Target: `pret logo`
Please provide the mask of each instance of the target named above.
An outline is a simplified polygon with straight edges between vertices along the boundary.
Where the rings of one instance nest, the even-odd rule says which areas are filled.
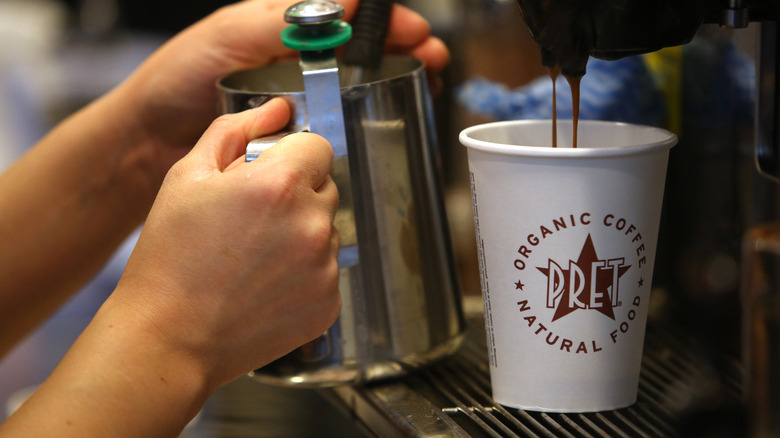
[[[632,267],[625,264],[625,258],[600,259],[596,253],[591,235],[588,234],[577,261],[569,260],[567,269],[563,269],[562,265],[550,258],[546,267],[536,267],[539,271],[547,277],[547,294],[546,307],[552,309],[556,309],[552,321],[555,321],[579,309],[592,309],[603,314],[610,319],[615,320],[613,308],[619,305],[619,279]]]
[[[601,214],[585,212],[557,217],[528,231],[513,262],[517,275],[513,281],[513,290],[519,318],[540,341],[560,351],[575,354],[589,354],[601,352],[606,345],[615,344],[630,331],[649,288],[650,269],[647,258],[647,249],[640,229],[629,220],[613,213]],[[569,239],[578,239],[578,243],[568,245]],[[594,319],[605,318],[602,323],[595,323]],[[593,334],[596,326],[602,333]],[[593,322],[592,326],[577,326]],[[572,319],[575,313],[583,316]],[[554,245],[547,243],[554,240],[558,242]]]

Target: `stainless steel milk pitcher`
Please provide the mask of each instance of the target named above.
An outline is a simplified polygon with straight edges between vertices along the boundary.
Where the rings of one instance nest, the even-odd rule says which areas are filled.
[[[431,102],[424,67],[421,62],[406,56],[386,56],[369,81],[344,87],[349,72],[341,71],[341,99],[347,143],[347,157],[334,157],[333,178],[339,187],[340,197],[351,198],[341,205],[334,224],[341,234],[339,286],[342,298],[342,310],[337,322],[323,335],[286,356],[254,372],[254,376],[261,381],[287,385],[320,386],[359,382],[400,375],[411,369],[452,353],[460,343],[464,325],[441,189]],[[285,98],[294,110],[288,131],[309,130],[307,110],[301,68],[294,62],[281,62],[258,69],[230,75],[219,82],[222,112],[231,113],[258,106],[275,97]]]

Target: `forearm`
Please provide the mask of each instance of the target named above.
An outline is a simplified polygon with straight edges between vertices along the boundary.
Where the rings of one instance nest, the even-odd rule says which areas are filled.
[[[69,118],[44,138],[0,177],[0,305],[0,357],[31,329],[41,322],[97,271],[127,235],[143,220],[164,175],[150,174],[146,169],[155,168],[146,164],[156,158],[150,153],[145,153],[141,138],[134,134],[131,120],[122,115],[131,104],[120,89]]]
[[[175,437],[197,413],[213,389],[208,386],[203,369],[199,364],[163,342],[153,325],[130,312],[114,311],[109,302],[98,314],[50,377],[23,406],[0,427],[0,435],[10,437],[142,437]]]

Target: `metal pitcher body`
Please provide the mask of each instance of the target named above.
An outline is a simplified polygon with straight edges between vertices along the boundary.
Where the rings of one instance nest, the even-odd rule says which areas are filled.
[[[424,67],[419,61],[404,56],[387,56],[371,82],[341,88],[349,160],[336,157],[332,173],[342,197],[349,196],[353,211],[337,213],[334,223],[341,237],[339,285],[342,297],[342,310],[338,321],[322,336],[253,373],[257,379],[271,383],[305,386],[324,386],[373,380],[400,375],[409,370],[452,353],[459,346],[464,325],[440,183],[432,109]],[[308,125],[301,73],[296,63],[277,64],[228,76],[218,83],[223,113],[235,112],[258,106],[274,97],[283,97],[291,103],[293,114],[288,130],[305,130]]]

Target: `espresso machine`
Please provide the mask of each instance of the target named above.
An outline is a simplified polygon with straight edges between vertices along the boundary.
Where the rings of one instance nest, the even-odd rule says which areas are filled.
[[[773,355],[777,338],[767,316],[756,317],[755,306],[741,294],[743,270],[742,241],[757,225],[778,220],[780,205],[777,126],[777,21],[780,17],[780,5],[773,1],[667,0],[518,0],[464,0],[467,10],[451,41],[455,72],[475,70],[463,48],[500,57],[502,52],[482,45],[470,45],[475,39],[497,45],[507,42],[497,26],[518,27],[522,18],[530,31],[546,67],[560,66],[563,75],[586,75],[589,58],[616,60],[633,55],[662,53],[667,50],[682,50],[678,72],[682,86],[677,97],[680,114],[679,144],[671,151],[647,333],[637,404],[626,409],[584,414],[545,414],[505,408],[491,400],[484,332],[480,332],[481,320],[472,318],[463,345],[455,355],[400,379],[359,387],[340,387],[333,390],[336,401],[380,436],[671,436],[721,437],[780,436],[771,424],[779,411],[772,401],[780,392],[773,386],[780,367]],[[516,66],[484,56],[473,62],[493,61],[497,69],[538,67],[537,59],[528,56],[515,62],[535,65]],[[727,77],[749,77],[743,90],[729,85]],[[512,40],[500,48],[505,51],[525,43]],[[722,57],[722,53],[734,54],[747,47],[745,56]],[[758,361],[762,373],[746,372]],[[760,339],[759,356],[751,346],[757,344],[752,338]],[[496,15],[476,15],[492,7]],[[729,65],[734,58],[745,62]],[[542,70],[537,77],[547,80]]]
[[[775,109],[777,41],[777,22],[780,15],[780,5],[771,0],[739,0],[643,1],[609,0],[582,2],[574,0],[544,1],[534,0],[518,0],[522,16],[539,46],[543,66],[550,68],[559,65],[563,74],[575,76],[585,74],[589,56],[601,59],[614,60],[628,56],[646,53],[690,42],[702,23],[716,23],[725,29],[745,29],[752,21],[761,22],[759,97],[756,151],[756,164],[763,174],[776,178],[780,177],[779,145],[775,131],[778,119]]]
[[[588,58],[614,60],[690,43],[707,34],[723,41],[738,37],[742,29],[759,27],[751,65],[756,69],[755,88],[750,95],[737,98],[755,104],[740,116],[715,109],[728,106],[728,86],[719,87],[717,77],[734,65],[691,65],[696,61],[683,62],[683,86],[678,109],[682,115],[680,144],[670,160],[656,276],[660,299],[657,317],[684,332],[693,335],[701,347],[699,352],[716,370],[704,397],[689,402],[681,427],[688,433],[705,436],[719,428],[721,436],[776,436],[780,435],[777,379],[780,369],[776,356],[778,336],[773,330],[769,308],[779,291],[775,279],[779,266],[772,257],[752,257],[757,231],[778,220],[777,183],[780,178],[780,114],[777,107],[780,88],[777,75],[779,2],[768,0],[663,0],[599,0],[588,2],[573,0],[518,0],[521,14],[539,48],[543,66],[558,69],[566,76],[586,75]],[[765,285],[758,299],[752,283],[758,269]]]

